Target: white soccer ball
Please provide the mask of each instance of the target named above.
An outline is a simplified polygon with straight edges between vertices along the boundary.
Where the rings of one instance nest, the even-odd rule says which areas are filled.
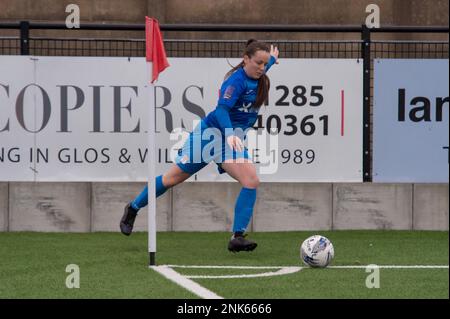
[[[334,257],[334,248],[330,240],[323,236],[319,235],[313,235],[304,241],[301,246],[300,253],[302,261],[307,265],[311,267],[322,268],[327,267],[331,262]]]

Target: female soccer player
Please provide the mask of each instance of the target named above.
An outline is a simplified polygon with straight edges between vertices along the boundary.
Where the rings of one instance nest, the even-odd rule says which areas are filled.
[[[219,173],[227,173],[241,184],[242,188],[236,202],[233,229],[233,234],[227,248],[233,252],[254,250],[257,245],[254,241],[246,239],[244,234],[251,219],[256,198],[256,192],[259,182],[255,167],[243,143],[245,136],[244,132],[255,124],[260,106],[267,100],[270,83],[266,73],[273,64],[277,62],[279,52],[277,48],[251,38],[247,43],[242,62],[228,72],[221,87],[219,100],[216,109],[207,115],[190,134],[182,149],[178,153],[173,166],[164,174],[156,177],[156,197],[162,195],[168,189],[184,181],[213,161],[218,165]],[[126,206],[120,224],[121,232],[126,235],[130,235],[139,209],[148,205],[148,190],[146,186],[140,195]],[[212,148],[212,153],[206,149],[212,144],[218,146]]]

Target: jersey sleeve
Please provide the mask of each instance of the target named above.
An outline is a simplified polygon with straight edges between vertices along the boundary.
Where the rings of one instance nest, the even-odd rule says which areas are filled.
[[[239,98],[245,91],[245,80],[235,74],[230,75],[230,78],[225,81],[222,86],[220,91],[220,95],[218,103],[218,107],[221,106],[230,109],[235,105]]]
[[[271,67],[272,66],[275,64],[276,60],[276,58],[275,57],[271,55],[268,63],[265,67],[265,72],[267,72]]]
[[[231,120],[229,115],[229,111],[225,106],[219,105],[216,109],[216,118],[219,124],[221,133],[227,138],[228,136],[233,135],[232,130],[232,125]]]
[[[232,125],[230,117],[229,112],[239,99],[241,95],[245,92],[245,80],[240,77],[235,73],[230,76],[223,84],[220,91],[220,95],[218,103],[216,110],[216,118],[220,127],[219,127],[223,135],[226,137],[233,135],[232,130]]]

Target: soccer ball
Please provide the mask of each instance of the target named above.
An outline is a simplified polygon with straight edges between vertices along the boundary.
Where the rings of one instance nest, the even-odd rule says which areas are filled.
[[[311,267],[319,268],[323,268],[328,266],[334,257],[334,248],[330,240],[323,236],[319,235],[313,235],[304,241],[301,246],[300,253],[302,261],[307,265]]]

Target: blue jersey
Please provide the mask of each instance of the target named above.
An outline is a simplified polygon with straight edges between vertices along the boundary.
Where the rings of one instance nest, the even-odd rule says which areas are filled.
[[[258,88],[258,81],[249,77],[241,67],[226,79],[222,85],[220,91],[220,95],[216,109],[208,114],[203,120],[207,126],[218,128],[225,134],[225,128],[240,128],[245,131],[247,128],[252,127],[256,122],[259,109],[253,106],[256,100]],[[265,69],[266,73],[276,60],[272,55]]]

